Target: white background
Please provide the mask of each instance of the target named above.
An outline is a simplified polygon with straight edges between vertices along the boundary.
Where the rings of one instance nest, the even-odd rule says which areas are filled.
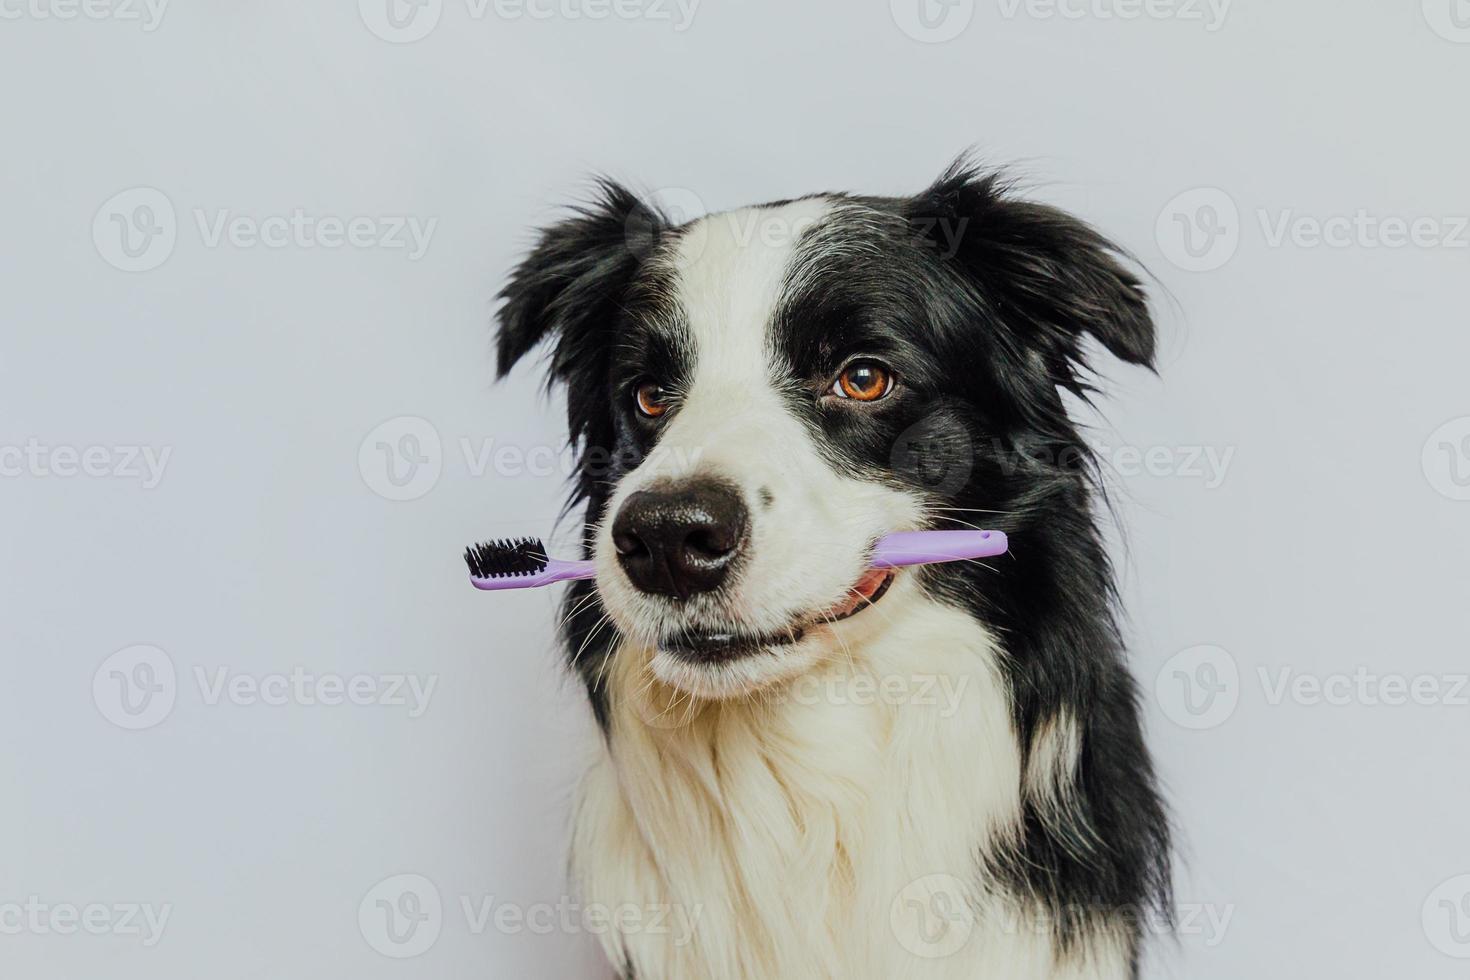
[[[457,552],[471,539],[549,530],[562,499],[562,475],[478,459],[482,449],[559,447],[564,423],[531,368],[493,386],[489,325],[495,292],[539,225],[604,170],[679,206],[717,209],[824,189],[915,192],[967,145],[1027,176],[1034,196],[1079,212],[1135,252],[1157,278],[1161,374],[1119,369],[1096,441],[1107,448],[1129,545],[1118,550],[1149,734],[1179,827],[1179,903],[1231,916],[1222,935],[1204,929],[1159,947],[1149,977],[1463,977],[1470,957],[1468,705],[1449,696],[1465,670],[1470,491],[1466,233],[1470,9],[1462,0],[1197,3],[934,1],[926,28],[914,0],[807,3],[705,0],[695,10],[623,0],[620,16],[430,0],[391,26],[383,0],[315,5],[274,0],[78,8],[63,0],[0,0],[4,228],[0,240],[1,751],[0,974],[28,978],[597,977],[594,941],[577,931],[476,927],[461,902],[528,907],[561,899],[568,799],[591,731],[578,691],[559,670],[552,591],[486,597],[467,588]],[[248,684],[296,670],[386,688],[396,674],[435,684],[427,704],[335,704],[293,691],[279,705],[213,688],[220,676]],[[1282,677],[1322,681],[1357,671],[1430,680],[1440,704],[1382,704],[1371,679],[1333,704],[1275,690]],[[406,946],[376,932],[377,898],[400,898],[401,876],[442,911]],[[156,943],[127,931],[117,904],[171,910]],[[101,903],[100,935],[57,933],[51,911]],[[142,663],[161,690],[140,715],[117,700]],[[390,247],[399,216],[431,229],[424,252]],[[1335,246],[1313,241],[1312,224],[1362,214]],[[332,222],[367,217],[357,244],[332,245]],[[297,211],[317,230],[256,243]],[[1187,459],[1208,449],[1230,462],[1217,480]],[[1402,245],[1387,219],[1420,223],[1421,243]],[[158,480],[126,456],[169,453]],[[410,481],[393,486],[381,442]],[[1119,447],[1157,451],[1152,471]]]

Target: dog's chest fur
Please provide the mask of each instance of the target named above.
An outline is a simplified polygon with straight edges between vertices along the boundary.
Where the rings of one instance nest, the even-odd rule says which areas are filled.
[[[1125,977],[1127,956],[1094,942],[1083,958],[1056,959],[1050,937],[1019,915],[1014,897],[987,884],[986,853],[1017,834],[1023,792],[1059,792],[1052,777],[1070,773],[1065,740],[1032,757],[1048,771],[1025,779],[993,640],[971,617],[912,590],[891,597],[869,615],[878,621],[862,648],[763,700],[707,704],[697,710],[655,685],[639,667],[647,655],[628,648],[612,659],[608,681],[613,714],[609,740],[586,779],[577,821],[574,862],[586,901],[608,908],[638,907],[635,923],[605,936],[610,957],[640,980],[710,980],[927,977]]]

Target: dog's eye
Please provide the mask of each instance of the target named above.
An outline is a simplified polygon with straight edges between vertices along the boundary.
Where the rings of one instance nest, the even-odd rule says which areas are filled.
[[[665,414],[669,407],[666,393],[662,387],[655,382],[645,381],[636,385],[633,392],[635,405],[640,415],[649,418],[657,418]]]
[[[889,394],[893,387],[893,375],[886,366],[874,360],[857,360],[848,365],[834,381],[831,391],[834,396],[866,402],[876,401]]]

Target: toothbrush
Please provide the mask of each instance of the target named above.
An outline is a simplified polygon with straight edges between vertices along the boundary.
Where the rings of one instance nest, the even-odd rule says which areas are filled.
[[[541,587],[564,581],[591,578],[596,574],[591,560],[563,560],[549,557],[541,540],[533,537],[492,541],[467,548],[464,556],[470,571],[470,582],[478,589],[490,591]],[[891,532],[877,541],[870,562],[870,568],[881,569],[991,557],[1006,553],[1008,546],[1006,533],[994,530],[931,530]]]

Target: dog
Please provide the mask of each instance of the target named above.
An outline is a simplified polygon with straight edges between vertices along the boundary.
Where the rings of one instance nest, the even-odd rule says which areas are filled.
[[[576,459],[571,509],[585,508],[584,556],[595,562],[596,579],[573,584],[566,599],[564,641],[603,737],[576,803],[571,864],[583,900],[612,913],[602,943],[624,980],[807,980],[811,978],[1123,978],[1137,976],[1144,940],[1171,905],[1169,829],[1141,729],[1135,686],[1124,662],[1113,575],[1099,530],[1100,473],[1067,407],[1095,395],[1094,348],[1151,370],[1156,333],[1135,264],[1084,222],[1019,195],[1006,176],[962,159],[911,198],[824,193],[676,223],[614,181],[600,181],[595,199],[544,231],[501,293],[496,344],[500,376],[546,341],[549,384],[563,386]],[[867,566],[873,543],[888,531],[978,526],[1006,531],[1009,555],[881,572]]]

